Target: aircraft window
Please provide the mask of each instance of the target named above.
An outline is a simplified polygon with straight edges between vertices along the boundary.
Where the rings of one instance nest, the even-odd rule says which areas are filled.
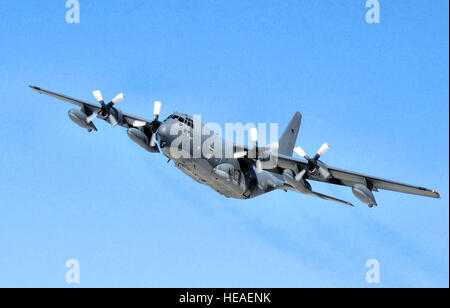
[[[173,119],[179,121],[180,123],[184,123],[192,128],[194,127],[193,122],[193,120],[189,118],[184,118],[176,115],[172,115],[168,117],[171,119]]]

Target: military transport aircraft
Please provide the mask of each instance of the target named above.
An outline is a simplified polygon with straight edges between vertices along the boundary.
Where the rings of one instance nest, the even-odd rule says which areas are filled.
[[[434,190],[399,183],[336,168],[327,165],[319,159],[330,147],[326,142],[313,157],[309,157],[301,147],[295,147],[302,117],[299,111],[295,114],[277,144],[263,147],[258,147],[258,130],[250,129],[249,134],[253,145],[249,147],[232,144],[234,154],[230,157],[214,153],[214,145],[210,145],[211,153],[201,153],[198,159],[191,156],[174,157],[171,146],[175,138],[184,138],[190,145],[187,151],[191,154],[194,150],[191,142],[194,125],[204,126],[194,121],[189,115],[178,113],[173,114],[163,121],[158,121],[162,103],[154,102],[154,119],[150,120],[125,113],[114,106],[124,98],[124,94],[119,94],[110,103],[105,103],[99,89],[92,93],[100,105],[94,104],[36,87],[30,86],[33,90],[76,105],[82,109],[69,110],[69,118],[81,127],[89,131],[98,131],[92,120],[99,118],[115,126],[119,125],[127,129],[129,138],[150,153],[159,153],[160,149],[166,157],[173,161],[176,167],[198,182],[209,186],[219,193],[229,198],[248,199],[276,190],[289,190],[353,206],[350,202],[342,200],[313,191],[309,180],[351,187],[356,198],[370,207],[378,205],[372,192],[382,189],[435,198],[440,198],[439,193]],[[201,136],[201,144],[205,143],[208,136]],[[172,134],[173,128],[177,128],[178,135]],[[292,157],[294,152],[304,159]]]

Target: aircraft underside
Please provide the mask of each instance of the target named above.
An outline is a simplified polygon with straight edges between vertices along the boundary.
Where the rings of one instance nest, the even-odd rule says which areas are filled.
[[[285,184],[281,179],[269,173],[264,171],[258,174],[255,171],[247,173],[239,168],[233,168],[232,172],[228,169],[226,173],[222,167],[227,168],[228,163],[219,164],[215,167],[211,166],[206,159],[181,159],[174,162],[175,166],[198,183],[208,186],[220,194],[228,198],[243,199],[248,199],[256,197],[276,189],[284,189]]]

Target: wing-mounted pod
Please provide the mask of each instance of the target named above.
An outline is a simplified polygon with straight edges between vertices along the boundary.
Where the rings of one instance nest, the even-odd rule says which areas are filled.
[[[374,206],[377,206],[377,203],[373,194],[371,190],[366,185],[360,184],[356,184],[352,187],[352,191],[354,195],[354,196],[362,202],[366,204],[371,208]]]

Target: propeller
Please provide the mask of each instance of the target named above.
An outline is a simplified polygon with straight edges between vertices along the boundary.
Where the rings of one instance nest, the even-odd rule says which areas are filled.
[[[150,122],[148,122],[140,120],[135,120],[132,124],[132,126],[136,128],[141,130],[147,137],[150,141],[149,142],[150,147],[154,148],[156,146],[157,138],[157,132],[162,122],[158,121],[162,106],[162,103],[159,101],[155,101],[154,106],[153,112],[154,114],[154,120]]]
[[[243,158],[246,156],[247,156],[247,152],[245,151],[242,151],[234,153],[234,159],[238,159]]]
[[[258,132],[256,128],[251,128],[249,132],[250,138],[254,146],[255,151],[256,165],[256,169],[257,173],[261,173],[262,171],[262,164],[260,160],[259,159],[258,139]]]
[[[96,114],[95,112],[86,119],[88,123],[92,122],[95,118],[99,116],[107,120],[114,126],[119,124],[116,118],[111,113],[111,108],[116,104],[122,101],[125,97],[123,93],[121,93],[116,96],[106,105],[102,94],[100,90],[96,90],[92,92],[92,93],[96,100],[100,103],[101,107],[100,111]],[[132,124],[133,127],[142,129],[143,131],[150,130],[146,132],[149,136],[151,133],[150,142],[150,146],[155,148],[157,139],[157,135],[156,133],[161,123],[158,121],[162,106],[162,103],[159,101],[155,101],[153,110],[154,120],[150,123],[145,122],[147,121],[135,120]],[[148,127],[147,124],[151,124]]]
[[[156,133],[153,133],[150,141],[150,145],[151,147],[155,147],[156,145],[157,136]]]
[[[151,147],[155,147],[156,146],[157,136],[157,132],[161,124],[161,122],[157,119],[159,119],[160,111],[161,113],[162,103],[159,101],[155,101],[154,104],[153,115],[154,113],[154,120],[150,123],[151,129],[151,134],[150,145]]]
[[[251,128],[249,132],[250,134],[250,138],[253,144],[255,151],[256,165],[256,169],[257,173],[261,173],[263,169],[263,164],[261,160],[260,159],[261,153],[263,153],[267,151],[278,151],[279,146],[278,142],[259,148],[258,145],[258,132],[256,128]],[[245,156],[244,152],[239,152],[234,155],[240,156],[244,155]]]
[[[294,150],[295,153],[304,158],[308,161],[308,168],[303,170],[299,173],[296,176],[296,180],[298,181],[303,178],[307,171],[313,172],[317,169],[319,173],[324,179],[328,179],[331,175],[329,171],[327,169],[321,162],[320,164],[319,158],[324,154],[330,149],[330,147],[328,143],[324,143],[317,152],[315,156],[312,158],[309,157],[304,150],[300,147],[296,147]]]
[[[92,92],[94,96],[101,105],[102,106],[102,110],[100,111],[109,111],[110,108],[114,105],[122,101],[125,97],[123,93],[120,93],[115,97],[107,104],[105,104],[103,97],[100,90],[96,90]]]
[[[159,116],[161,111],[162,103],[158,101],[155,101],[154,106],[154,119],[152,122],[153,124],[157,123],[161,123],[158,120]],[[146,126],[147,122],[138,120],[136,120],[133,122],[133,126],[137,128],[144,127]]]
[[[96,99],[101,105],[101,109],[98,113],[94,113],[90,116],[87,119],[88,123],[92,122],[95,118],[99,115],[104,118],[108,118],[109,122],[114,126],[118,124],[118,122],[116,118],[111,114],[111,108],[116,104],[122,101],[125,97],[123,93],[120,93],[116,96],[107,104],[105,104],[102,94],[100,90],[96,90],[92,92],[93,95]]]
[[[303,169],[302,171],[298,173],[295,177],[295,179],[298,183],[302,178],[303,180],[303,178],[306,173],[306,169]]]
[[[154,121],[158,121],[159,116],[161,111],[162,105],[163,104],[159,101],[155,101],[154,106]]]

